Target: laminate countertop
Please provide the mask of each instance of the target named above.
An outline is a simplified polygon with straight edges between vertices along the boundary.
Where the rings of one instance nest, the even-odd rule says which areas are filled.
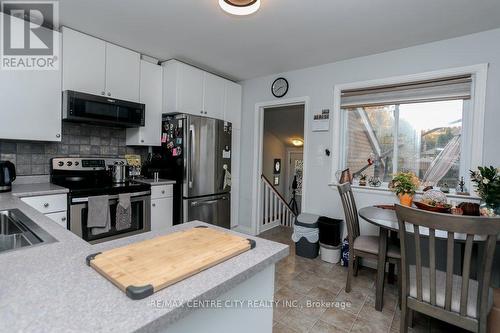
[[[163,232],[149,232],[95,245],[91,245],[35,210],[10,193],[0,195],[0,210],[17,208],[55,238],[57,242],[9,252],[0,253],[0,332],[22,331],[27,332],[152,332],[165,327],[188,315],[193,309],[184,304],[218,297],[288,255],[288,246],[258,238],[241,235],[256,240],[255,248],[166,288],[145,299],[136,301],[130,299],[121,291],[93,269],[86,265],[85,258],[90,254],[118,247],[158,236]],[[207,224],[195,221],[173,227],[168,233]],[[159,299],[173,302],[176,306],[155,308],[152,303]]]
[[[55,185],[49,182],[40,183],[24,184],[16,184],[14,181],[12,188],[12,192],[7,192],[14,196],[19,197],[41,196],[45,195],[62,194],[68,193],[70,191],[68,189],[57,185]]]

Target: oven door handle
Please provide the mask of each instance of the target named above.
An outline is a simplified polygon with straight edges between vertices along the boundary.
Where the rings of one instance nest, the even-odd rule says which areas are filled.
[[[131,198],[136,197],[149,195],[152,193],[149,191],[145,191],[141,192],[131,193]],[[88,197],[84,197],[82,198],[73,198],[71,201],[71,203],[81,203],[88,202]],[[119,198],[119,196],[117,195],[108,196],[109,200],[114,200]]]

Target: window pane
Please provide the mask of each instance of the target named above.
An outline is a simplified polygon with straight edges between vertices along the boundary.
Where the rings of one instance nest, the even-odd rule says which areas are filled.
[[[352,174],[358,172],[368,165],[367,161],[370,157],[375,160],[374,164],[362,172],[370,177],[375,176],[380,178],[383,181],[390,181],[393,167],[392,164],[394,140],[393,135],[395,123],[394,120],[395,105],[388,105],[386,106],[366,107],[362,108],[346,109],[347,120],[346,129],[346,167],[350,169]]]
[[[457,186],[459,176],[460,146],[462,130],[462,122],[463,100],[402,104],[399,107],[398,171],[414,171],[419,178],[430,185],[437,185],[442,186],[445,182],[452,188]]]

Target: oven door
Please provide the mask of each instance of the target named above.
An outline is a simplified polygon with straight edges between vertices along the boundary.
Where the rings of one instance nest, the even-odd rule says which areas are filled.
[[[70,231],[92,244],[99,243],[115,239],[129,236],[145,232],[150,231],[150,208],[151,200],[150,192],[131,193],[131,227],[123,230],[116,230],[116,210],[118,202],[118,195],[109,196],[109,206],[111,219],[109,232],[95,235],[91,231],[87,226],[88,206],[88,198],[71,198],[70,213]]]

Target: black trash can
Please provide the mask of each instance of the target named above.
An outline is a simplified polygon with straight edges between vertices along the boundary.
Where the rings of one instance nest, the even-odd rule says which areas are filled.
[[[316,258],[319,254],[319,242],[310,242],[306,237],[302,237],[302,235],[295,228],[294,232],[296,255],[303,257],[312,259]],[[294,224],[300,228],[304,228],[308,231],[314,233],[314,231],[318,232],[318,222],[319,216],[313,214],[301,213],[297,218]]]
[[[330,218],[324,216],[320,216],[318,220],[319,234],[319,239],[320,243],[331,246],[336,247],[341,245],[342,231],[342,226],[343,220],[336,219]]]

